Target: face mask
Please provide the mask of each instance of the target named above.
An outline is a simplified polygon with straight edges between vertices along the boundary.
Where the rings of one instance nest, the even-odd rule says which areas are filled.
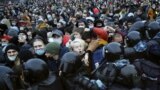
[[[90,29],[94,27],[95,26],[91,25],[89,27]]]
[[[28,39],[31,40],[32,38],[32,36],[28,36]]]
[[[35,50],[35,53],[38,55],[42,55],[46,52],[45,51],[44,49],[37,49],[39,50]]]
[[[49,14],[47,14],[47,17],[50,22],[52,20],[52,16]]]
[[[8,59],[11,61],[15,61],[17,56],[8,56]]]
[[[17,23],[12,23],[13,26],[17,25],[15,24]]]
[[[48,42],[51,43],[49,42],[54,42],[54,39],[52,38],[48,38]]]
[[[24,30],[24,27],[20,27],[20,30]]]
[[[55,40],[52,42],[56,42],[60,44],[62,43],[62,37],[58,38],[52,40]]]
[[[85,26],[79,26],[79,28],[85,28]]]
[[[7,46],[9,44],[5,43],[0,44],[3,46]]]

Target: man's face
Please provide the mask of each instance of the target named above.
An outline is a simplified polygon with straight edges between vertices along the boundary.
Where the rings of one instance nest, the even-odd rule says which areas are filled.
[[[76,24],[76,18],[73,17],[71,20],[72,23],[75,24]]]
[[[25,42],[27,38],[27,37],[24,33],[20,33],[18,36],[19,43],[20,42]]]
[[[45,47],[44,43],[41,41],[35,41],[33,44],[34,50],[44,49]]]
[[[80,33],[76,32],[73,32],[74,36],[74,38],[78,38],[81,39],[81,37]]]
[[[52,38],[53,38],[53,42],[56,42],[60,44],[62,43],[62,38],[63,40],[62,36],[57,35],[53,35]]]
[[[4,46],[8,44],[9,42],[9,41],[3,38],[2,40],[1,38],[1,45]]]
[[[78,23],[78,27],[81,28],[85,28],[85,24],[83,22],[79,22],[81,23]]]
[[[61,23],[57,23],[57,28],[61,28],[62,26],[62,24]]]
[[[7,52],[7,56],[10,61],[14,61],[16,58],[18,54],[18,52],[17,51],[13,49],[9,49]]]
[[[51,54],[47,52],[46,51],[45,56],[49,59],[51,59],[58,60],[59,56],[59,55],[54,54],[54,55]]]
[[[142,14],[142,11],[141,10],[137,10],[137,14],[140,15]]]
[[[114,42],[119,42],[120,44],[123,40],[122,36],[119,35],[119,36],[114,37],[114,41],[113,39]]]
[[[132,23],[128,22],[130,23],[127,23],[128,29],[132,26]]]
[[[17,51],[13,49],[9,49],[7,52],[7,56],[14,56],[18,55],[18,52]]]
[[[30,31],[27,32],[28,38],[30,41],[32,38],[32,32]]]

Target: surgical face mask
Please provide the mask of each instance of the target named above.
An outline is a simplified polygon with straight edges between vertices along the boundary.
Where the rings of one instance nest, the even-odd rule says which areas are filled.
[[[94,27],[95,26],[91,25],[89,27],[90,29]]]
[[[50,22],[52,20],[52,16],[49,14],[47,14],[47,18]]]
[[[39,50],[35,50],[35,53],[38,55],[43,55],[45,53],[45,49],[37,49]]]
[[[54,42],[54,39],[52,38],[48,38],[48,42],[51,43],[49,42]]]
[[[58,37],[60,38],[53,38],[54,41],[52,42],[56,42],[60,44],[62,43],[62,37]]]
[[[52,18],[55,18],[55,14],[52,14]]]
[[[24,30],[24,27],[20,27],[20,30]]]
[[[154,10],[156,8],[155,4],[153,4],[152,7]]]
[[[15,26],[17,24],[14,22],[12,22],[12,25]]]
[[[85,28],[85,26],[79,26],[79,28]]]
[[[8,56],[8,59],[11,61],[15,61],[17,56],[18,55],[14,56]]]
[[[1,45],[3,46],[7,46],[9,44],[7,43],[2,43]]]

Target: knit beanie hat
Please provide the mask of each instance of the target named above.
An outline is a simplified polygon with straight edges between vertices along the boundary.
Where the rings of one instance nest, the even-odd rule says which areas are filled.
[[[8,33],[6,33],[10,36],[14,37],[15,35],[15,37],[18,36],[18,31],[13,29],[9,29]]]
[[[52,42],[47,44],[45,50],[46,48],[46,53],[55,54],[59,54],[60,50],[60,44],[59,44],[55,42]]]
[[[17,51],[18,52],[19,52],[19,48],[15,45],[13,44],[11,44],[7,46],[5,50],[5,52],[6,54],[8,50],[13,49]]]

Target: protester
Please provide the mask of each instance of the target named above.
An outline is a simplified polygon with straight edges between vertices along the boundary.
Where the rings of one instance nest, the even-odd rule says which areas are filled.
[[[0,39],[1,43],[0,56],[0,65],[4,65],[12,68],[15,73],[20,69],[20,77],[22,77],[25,72],[21,72],[26,69],[21,65],[26,63],[30,59],[35,57],[43,60],[49,67],[49,71],[53,72],[56,76],[67,80],[63,80],[64,89],[68,85],[69,87],[82,86],[82,88],[71,88],[76,90],[95,89],[104,90],[105,85],[108,90],[116,90],[117,88],[126,89],[149,89],[154,88],[154,90],[159,90],[159,67],[160,69],[159,60],[159,52],[160,40],[159,36],[160,28],[160,2],[157,0],[15,0],[10,1],[6,0],[0,6]],[[79,60],[78,66],[74,65],[73,61]],[[74,82],[75,78],[79,77],[79,74],[81,74],[78,82]],[[77,71],[81,65],[84,71]],[[13,68],[18,65],[22,66],[18,69]],[[81,59],[70,59],[77,56]],[[95,85],[95,88],[87,86],[89,85]],[[87,76],[81,73],[85,72],[87,71]],[[38,83],[43,83],[43,81],[39,81]],[[69,69],[73,69],[72,73]],[[116,76],[112,78],[112,74]],[[68,52],[72,50],[72,53]],[[34,68],[34,65],[30,66]],[[107,79],[102,77],[108,77]],[[54,89],[53,87],[48,89]],[[112,71],[116,72],[110,73]],[[48,80],[47,77],[44,78]],[[152,72],[152,75],[149,73]]]

